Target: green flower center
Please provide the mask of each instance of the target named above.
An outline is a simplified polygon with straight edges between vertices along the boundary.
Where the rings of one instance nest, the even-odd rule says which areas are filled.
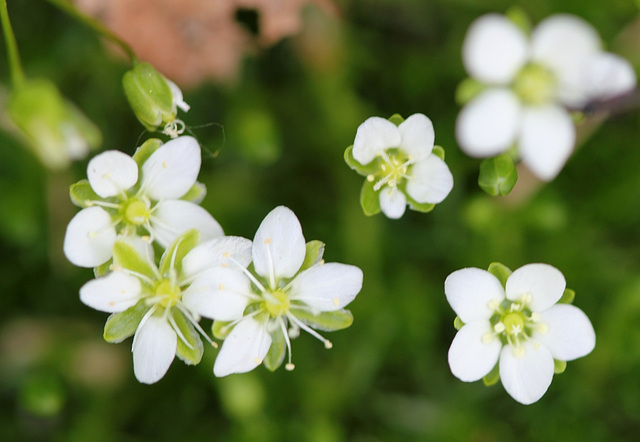
[[[150,208],[150,204],[148,202],[138,199],[134,198],[125,203],[124,212],[124,217],[125,221],[131,224],[138,226],[144,224],[149,218],[151,214]]]
[[[403,179],[408,178],[409,170],[415,159],[396,148],[392,148],[382,152],[381,157],[380,169],[376,175],[370,175],[368,178],[370,182],[378,178],[378,180],[374,186],[374,190],[377,191],[385,185],[392,187],[392,188],[398,186]]]
[[[514,81],[513,86],[514,91],[521,99],[524,103],[532,105],[538,105],[548,103],[554,98],[556,90],[556,81],[555,77],[549,70],[542,66],[537,64],[528,64],[518,73]]]
[[[290,302],[289,297],[283,290],[277,290],[272,292],[265,292],[265,302],[264,302],[266,311],[274,318],[281,316],[288,312],[290,307]]]
[[[164,308],[170,308],[176,305],[181,299],[181,289],[176,285],[171,283],[171,281],[167,279],[163,279],[156,287],[155,292],[155,297],[159,301],[156,303]]]

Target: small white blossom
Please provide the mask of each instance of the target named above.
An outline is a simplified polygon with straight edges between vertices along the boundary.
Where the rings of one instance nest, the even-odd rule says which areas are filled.
[[[523,404],[530,404],[539,400],[549,387],[554,373],[554,360],[567,361],[582,357],[590,353],[595,345],[595,332],[589,320],[582,310],[571,305],[558,303],[565,290],[565,278],[559,270],[547,264],[528,264],[514,271],[508,278],[504,288],[497,277],[487,271],[476,268],[466,268],[452,273],[445,281],[445,292],[448,302],[464,324],[455,336],[448,354],[449,364],[453,375],[466,382],[477,381],[491,372],[498,362],[500,378],[505,389],[514,399]]]
[[[476,157],[493,157],[516,145],[523,164],[541,179],[549,181],[557,175],[571,154],[575,141],[575,128],[568,109],[581,109],[591,101],[611,98],[625,93],[635,88],[636,76],[630,63],[618,56],[601,50],[601,42],[597,33],[588,23],[577,17],[563,14],[549,17],[536,27],[529,38],[512,22],[502,15],[490,14],[479,18],[470,27],[462,48],[463,62],[470,76],[487,87],[466,105],[457,118],[456,135],[461,148],[469,155]]]
[[[201,163],[200,147],[194,137],[182,136],[163,145],[153,152],[140,168],[133,158],[119,151],[106,151],[96,156],[89,162],[87,173],[91,191],[95,193],[94,197],[81,202],[85,208],[72,219],[67,228],[64,243],[64,252],[70,262],[81,267],[96,267],[108,261],[112,255],[112,248],[118,235],[150,235],[151,239],[166,247],[182,233],[193,228],[200,230],[203,240],[220,236],[224,233],[216,220],[204,209],[192,202],[181,200],[196,183]]]
[[[247,240],[255,274],[247,268],[249,261],[243,262],[233,259],[213,267],[193,283],[194,288],[184,295],[183,301],[187,307],[204,316],[220,321],[230,321],[226,328],[231,330],[225,339],[214,366],[214,375],[221,376],[250,371],[262,363],[270,349],[274,339],[284,339],[289,356],[286,368],[292,370],[290,337],[295,337],[300,329],[305,331],[324,342],[326,348],[331,348],[331,343],[315,331],[307,322],[309,315],[318,315],[324,312],[338,312],[355,298],[362,286],[362,271],[355,266],[336,263],[325,263],[320,258],[301,271],[306,254],[305,241],[299,221],[291,209],[281,206],[276,208],[266,216],[256,233],[253,243]]]
[[[368,174],[367,180],[374,183],[372,191],[379,192],[380,209],[388,217],[394,219],[400,218],[404,213],[408,204],[407,196],[420,204],[434,204],[442,202],[453,188],[453,177],[446,163],[439,157],[433,153],[435,135],[431,119],[420,113],[411,115],[398,126],[391,121],[378,117],[370,117],[358,127],[352,150],[353,159],[365,167],[375,160],[380,159],[378,171]]]

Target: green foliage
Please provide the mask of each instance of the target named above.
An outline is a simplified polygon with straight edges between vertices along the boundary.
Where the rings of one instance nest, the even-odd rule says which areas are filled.
[[[366,177],[371,174],[374,174],[378,172],[380,167],[380,160],[378,157],[366,165],[363,165],[356,160],[353,156],[353,144],[345,149],[344,155],[344,159],[348,166],[352,169],[356,171],[361,175]]]
[[[140,300],[137,304],[122,312],[114,313],[109,316],[105,324],[103,336],[106,342],[117,343],[121,342],[134,334],[138,327],[142,319],[149,309],[144,300]]]
[[[505,153],[495,157],[486,159],[481,162],[478,183],[483,190],[490,195],[495,196],[504,196],[509,194],[517,182],[518,176],[516,168],[510,153]]]
[[[117,240],[113,247],[113,262],[115,266],[119,266],[130,271],[144,276],[151,280],[155,280],[157,277],[157,270],[154,264],[149,261],[146,257],[140,255],[134,247],[122,240]]]

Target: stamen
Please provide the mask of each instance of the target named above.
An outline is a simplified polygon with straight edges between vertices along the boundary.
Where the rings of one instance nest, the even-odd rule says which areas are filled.
[[[192,315],[190,311],[180,302],[176,305],[178,308],[187,318],[196,329],[205,339],[212,347],[217,348],[218,346],[217,342],[212,341],[206,333],[201,327],[196,319]]]
[[[89,207],[97,206],[111,208],[115,209],[119,209],[123,206],[120,204],[103,201],[97,200],[85,200],[85,204]]]
[[[288,335],[286,326],[283,318],[279,316],[278,321],[284,337],[287,348],[288,354],[288,363],[284,366],[288,371],[292,371],[296,366],[292,363],[292,352],[290,340]]]
[[[181,340],[189,349],[194,350],[194,347],[188,342],[180,329],[175,321],[175,319],[172,314],[170,310],[171,309],[166,309],[165,312],[165,316],[176,333]]]
[[[292,314],[289,312],[287,312],[286,315],[289,320],[300,328],[313,336],[324,343],[325,348],[329,349],[333,346],[331,342],[322,336],[314,330],[299,320]]]
[[[269,261],[269,277],[270,287],[273,291],[274,290],[276,289],[275,284],[275,274],[274,263],[270,248],[271,238],[267,238],[264,242],[266,246],[268,259]]]
[[[233,257],[229,257],[228,260],[232,263],[236,265],[251,281],[253,284],[257,286],[259,290],[263,293],[267,292],[266,291],[265,287],[261,284],[253,274],[246,268],[236,261]]]

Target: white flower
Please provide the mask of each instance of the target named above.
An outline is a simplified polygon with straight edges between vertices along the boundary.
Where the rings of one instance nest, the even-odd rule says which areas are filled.
[[[96,267],[108,261],[112,255],[112,248],[118,234],[127,235],[147,234],[165,248],[184,232],[195,227],[201,232],[203,240],[220,236],[224,233],[216,220],[204,209],[192,202],[181,200],[195,185],[201,162],[200,148],[195,138],[184,136],[168,142],[153,152],[140,167],[133,158],[119,151],[107,151],[94,157],[89,163],[87,173],[89,182],[79,182],[91,195],[79,202],[85,207],[69,222],[64,241],[64,252],[70,262],[81,267]]]
[[[403,215],[408,204],[407,197],[420,204],[436,204],[444,200],[453,187],[453,177],[446,163],[439,157],[433,153],[435,135],[432,123],[428,117],[418,113],[409,117],[398,126],[391,121],[378,117],[371,117],[358,127],[352,150],[353,158],[364,167],[379,159],[378,170],[367,175],[367,180],[373,184],[373,191],[379,192],[379,203],[382,211],[388,218],[397,219]]]
[[[491,157],[506,151],[515,144],[524,164],[541,179],[549,181],[557,175],[571,154],[575,141],[575,128],[570,114],[566,108],[580,109],[592,101],[614,97],[632,90],[636,83],[636,75],[631,65],[621,57],[601,50],[600,38],[592,27],[580,18],[569,15],[554,15],[540,23],[529,38],[512,22],[502,15],[490,14],[479,18],[470,27],[463,45],[463,62],[470,76],[488,87],[465,106],[457,117],[456,136],[461,148],[468,154],[475,157]]]
[[[301,271],[307,252],[300,224],[294,213],[288,208],[281,206],[276,208],[267,215],[257,231],[251,247],[254,274],[247,269],[248,262],[243,263],[233,259],[204,273],[193,283],[194,288],[185,293],[183,300],[184,304],[201,315],[220,321],[232,322],[225,327],[231,330],[224,342],[214,365],[214,375],[221,376],[250,371],[262,363],[275,339],[284,339],[289,356],[286,368],[292,370],[290,336],[295,337],[301,328],[325,343],[325,348],[331,348],[331,343],[309,326],[310,315],[321,315],[325,312],[338,312],[355,298],[362,286],[362,271],[354,266],[335,263],[324,263],[320,256]]]
[[[524,404],[530,404],[539,400],[549,387],[554,373],[554,360],[569,361],[589,354],[595,346],[595,333],[587,316],[579,308],[566,304],[557,304],[565,290],[565,278],[559,270],[547,264],[528,264],[516,270],[508,277],[505,289],[495,276],[487,271],[476,268],[466,268],[452,273],[445,281],[445,292],[448,302],[464,324],[454,338],[448,354],[449,364],[453,375],[466,382],[476,381],[490,373],[498,361],[500,378],[505,389],[515,400]]]

